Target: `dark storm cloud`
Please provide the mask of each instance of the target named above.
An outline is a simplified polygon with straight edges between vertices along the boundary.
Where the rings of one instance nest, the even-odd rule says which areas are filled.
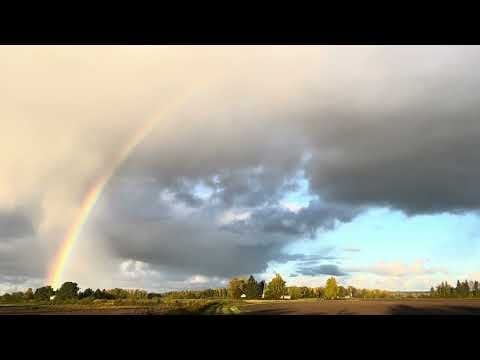
[[[148,223],[137,224],[137,230],[124,224],[109,228],[104,232],[104,236],[109,239],[117,256],[165,266],[172,271],[179,271],[210,276],[231,276],[250,273],[260,273],[266,270],[267,262],[276,258],[280,254],[283,243],[277,243],[242,245],[240,239],[236,238],[234,234],[223,234],[208,226],[201,224],[189,222],[182,223],[179,221],[160,224]]]
[[[318,265],[319,261],[320,260],[307,260],[303,261],[303,260],[299,262],[302,266],[309,266]],[[325,257],[321,260],[334,260],[337,258],[335,257],[329,256],[330,257]]]
[[[303,124],[312,136],[312,158],[307,167],[307,173],[314,191],[322,194],[326,200],[352,205],[385,206],[397,208],[410,214],[464,211],[478,209],[480,204],[478,185],[480,178],[478,142],[480,131],[478,94],[480,90],[480,77],[476,69],[480,61],[478,48],[429,48],[409,52],[416,57],[414,62],[407,58],[403,65],[398,62],[409,51],[393,50],[382,54],[380,58],[385,61],[384,68],[379,70],[379,74],[388,71],[388,77],[381,81],[375,76],[360,79],[356,84],[357,94],[353,90],[337,97],[338,106],[327,106],[316,115],[308,115]],[[366,99],[361,95],[361,91],[368,93],[378,92],[378,98]],[[330,121],[320,121],[321,117]],[[382,94],[382,89],[389,89]]]
[[[318,261],[325,260],[334,260],[338,258],[336,256],[328,255],[320,255],[316,254],[312,255],[306,254],[282,254],[282,255],[278,257],[276,261],[279,262],[297,261],[302,263],[303,264],[309,264],[318,263]]]
[[[339,258],[333,255],[328,255],[334,248],[327,248],[322,251],[324,254],[287,254],[283,253],[278,255],[275,259],[275,263],[280,263],[295,262],[295,264],[301,268],[307,268],[319,266],[319,262],[327,260],[331,261]]]
[[[24,283],[29,280],[29,277],[24,276],[10,275],[4,275],[0,274],[0,284],[4,283],[13,284],[20,284]]]
[[[168,267],[173,270],[205,275],[227,277],[241,274],[260,273],[266,270],[268,262],[311,261],[335,258],[327,254],[285,254],[282,247],[304,235],[310,236],[315,230],[333,227],[336,220],[347,221],[355,214],[349,209],[329,208],[313,203],[302,213],[295,213],[272,206],[267,210],[259,208],[252,216],[252,221],[235,221],[229,225],[222,225],[215,220],[229,207],[215,205],[207,201],[201,209],[173,210],[177,202],[175,198],[169,200],[158,196],[163,190],[157,182],[135,191],[126,192],[130,198],[129,203],[141,205],[143,198],[155,199],[155,206],[147,205],[145,209],[136,209],[145,219],[131,216],[114,203],[122,199],[115,195],[115,191],[108,192],[110,207],[105,217],[96,224],[103,237],[108,240],[116,256]],[[169,214],[169,218],[163,218],[153,221],[155,214]],[[287,226],[275,228],[271,225],[281,224],[287,222]]]
[[[253,167],[231,171],[223,172],[217,176],[215,184],[219,191],[215,193],[215,197],[220,199],[226,206],[233,206],[254,207],[265,204],[272,204],[281,198],[286,191],[295,191],[296,184],[289,181],[296,167],[282,168],[275,168],[266,164],[257,167]],[[297,161],[299,164],[300,156]]]
[[[249,219],[245,220],[236,221],[222,227],[222,229],[234,232],[240,234],[251,233],[249,234],[262,233],[282,234],[288,236],[295,236],[300,237],[307,236],[313,238],[319,228],[326,230],[333,229],[335,225],[338,221],[344,222],[349,221],[357,214],[358,210],[347,207],[338,207],[333,204],[327,205],[318,201],[311,201],[308,207],[304,208],[297,212],[295,212],[279,207],[269,207],[261,208],[253,212]]]
[[[328,87],[320,82],[313,84],[311,92],[292,95],[290,104],[277,103],[269,109],[253,108],[248,112],[242,111],[243,107],[227,102],[218,105],[221,110],[210,116],[210,126],[194,123],[190,142],[186,139],[172,145],[168,143],[152,146],[142,163],[159,170],[159,177],[173,179],[179,176],[190,178],[206,178],[217,174],[218,197],[228,206],[254,206],[274,201],[281,195],[283,182],[298,168],[304,167],[313,192],[319,195],[329,203],[340,203],[346,206],[389,206],[413,214],[477,209],[480,204],[480,193],[477,188],[480,177],[478,142],[480,134],[480,103],[477,98],[480,88],[480,76],[477,71],[480,55],[478,48],[426,47],[392,49],[335,49],[336,65],[332,70],[332,86]],[[277,223],[271,225],[271,231],[297,231]],[[300,160],[305,153],[312,154],[305,166]],[[225,127],[225,122],[234,116],[234,127]],[[174,152],[176,156],[163,159],[160,155]],[[354,66],[365,70],[359,73]],[[253,99],[245,98],[245,105]]]
[[[27,237],[12,238],[5,242],[0,241],[0,275],[21,279],[25,277],[35,278],[42,277],[45,272],[44,264],[50,254],[49,254],[42,241],[32,236]]]
[[[185,203],[187,206],[194,207],[201,207],[203,204],[203,200],[200,198],[188,192],[177,192],[179,193],[175,193],[175,200],[181,202]]]
[[[21,237],[26,236],[30,236],[34,234],[34,229],[31,218],[26,214],[22,212],[6,212],[0,210],[0,241],[10,238]]]
[[[347,273],[341,270],[340,269],[337,265],[330,264],[326,264],[324,265],[320,265],[312,267],[301,267],[296,271],[302,275],[311,276],[321,275],[344,276],[348,275]]]
[[[111,219],[126,218],[131,222],[140,221],[161,221],[167,219],[171,216],[170,210],[160,199],[163,189],[157,181],[134,178],[134,179],[127,178],[122,181],[119,179],[114,179],[103,196],[108,199],[108,210],[105,215]]]
[[[37,206],[30,204],[25,204],[17,208],[0,211],[0,294],[2,284],[18,285],[26,283],[30,280],[42,277],[45,271],[44,265],[49,255],[44,242],[37,235],[37,229],[39,221],[43,215]]]

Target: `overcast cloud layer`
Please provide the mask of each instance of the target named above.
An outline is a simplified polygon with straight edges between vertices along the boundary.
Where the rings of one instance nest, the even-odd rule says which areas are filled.
[[[266,46],[210,47],[0,47],[0,145],[0,281],[10,284],[44,280],[49,264],[88,189],[146,120],[158,115],[157,126],[112,178],[88,223],[67,268],[66,276],[89,286],[137,285],[139,275],[148,288],[219,285],[228,276],[265,272],[269,261],[286,261],[283,247],[299,239],[312,238],[320,231],[328,231],[372,206],[386,206],[412,214],[477,211],[480,205],[480,171],[477,144],[480,133],[479,73],[480,47],[270,47]],[[294,191],[303,177],[309,181],[312,202],[296,212],[279,204],[286,193]],[[336,264],[317,265],[300,269],[302,274],[345,274]],[[180,103],[168,116],[158,114],[173,101]]]

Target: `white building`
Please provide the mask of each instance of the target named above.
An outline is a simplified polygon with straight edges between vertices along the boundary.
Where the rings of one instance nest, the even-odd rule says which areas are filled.
[[[289,295],[285,295],[281,296],[281,299],[286,300],[290,300],[291,298],[291,296]]]
[[[242,298],[246,298],[246,294],[242,294],[241,297]]]

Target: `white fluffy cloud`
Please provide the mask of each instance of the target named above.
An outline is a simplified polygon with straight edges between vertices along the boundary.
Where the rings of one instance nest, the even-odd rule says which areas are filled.
[[[419,259],[410,263],[398,262],[380,262],[369,266],[352,268],[346,270],[352,272],[358,272],[369,273],[381,276],[396,277],[400,277],[422,275],[426,275],[440,273],[446,273],[449,271],[444,268],[434,267],[430,267],[426,266],[426,261]]]

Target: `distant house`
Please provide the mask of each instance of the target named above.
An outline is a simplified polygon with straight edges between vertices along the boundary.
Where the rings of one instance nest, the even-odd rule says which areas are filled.
[[[55,299],[55,295],[51,296],[50,295],[50,300],[54,300]]]
[[[239,297],[243,298],[246,298],[246,294],[243,294]]]
[[[291,298],[291,296],[289,295],[285,295],[281,296],[281,299],[286,300],[290,300]]]

